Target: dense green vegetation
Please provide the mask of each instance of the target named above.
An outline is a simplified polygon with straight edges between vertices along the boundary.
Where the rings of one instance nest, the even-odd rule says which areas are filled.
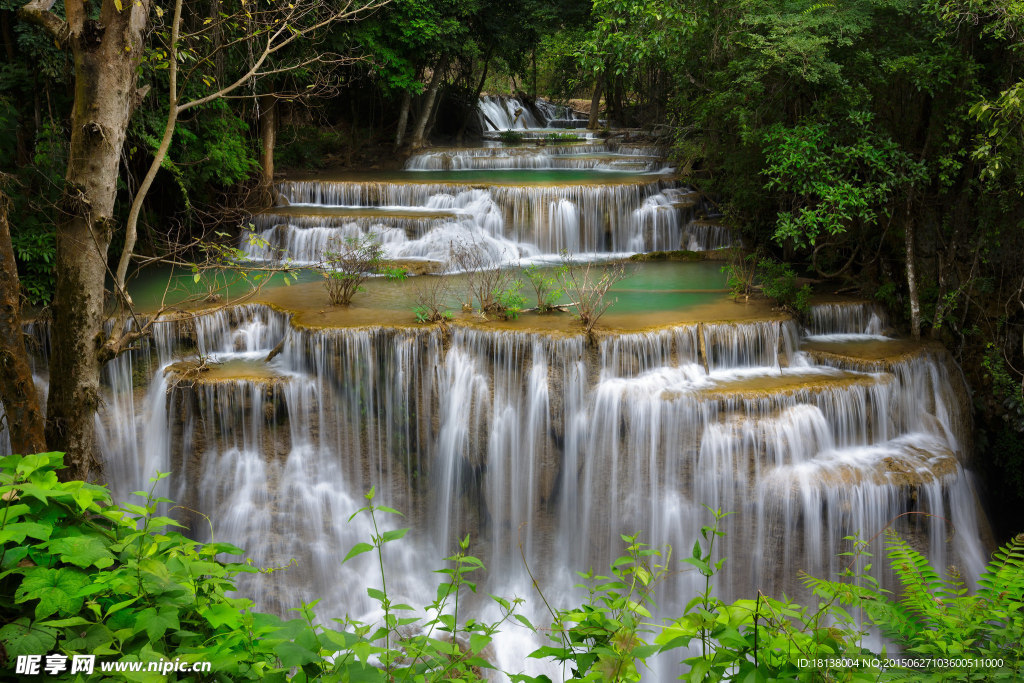
[[[519,611],[523,599],[492,596],[502,615],[495,623],[483,622],[466,613],[465,603],[483,563],[466,553],[468,537],[438,571],[437,599],[421,609],[392,601],[382,546],[402,540],[408,529],[386,529],[381,516],[398,512],[375,503],[372,490],[359,514],[371,518],[373,536],[350,549],[344,561],[369,553],[375,556],[381,588],[366,587],[385,615],[380,623],[364,623],[347,618],[326,624],[316,619],[314,603],[296,607],[292,619],[253,611],[253,602],[233,593],[237,576],[260,571],[283,579],[288,569],[261,569],[240,557],[243,551],[226,542],[200,544],[182,534],[176,521],[156,513],[163,500],[141,491],[141,502],[113,505],[107,489],[80,481],[58,481],[61,453],[0,457],[0,667],[9,670],[19,655],[94,654],[102,661],[211,663],[210,675],[178,670],[172,680],[413,681],[480,680],[481,670],[493,668],[486,650],[501,629],[539,629]],[[571,681],[636,681],[654,654],[684,661],[690,680],[898,680],[910,674],[917,680],[1018,680],[1024,671],[1019,644],[1024,635],[1024,538],[1019,537],[994,555],[976,594],[970,594],[957,576],[943,578],[907,543],[894,535],[889,539],[889,558],[903,585],[897,600],[865,574],[868,558],[859,541],[844,574],[836,580],[804,579],[822,600],[816,609],[763,596],[726,603],[713,594],[714,576],[726,560],[714,552],[721,513],[715,512],[688,556],[675,561],[670,549],[650,549],[636,537],[624,537],[625,554],[613,562],[609,576],[582,575],[588,598],[567,610],[551,607],[542,591],[537,597],[551,609],[550,644],[537,649],[530,657],[558,663]],[[848,607],[853,605],[915,657],[950,659],[960,663],[923,669],[878,666],[878,655],[862,647],[865,626]],[[683,614],[661,625],[652,615],[657,585],[684,567],[703,575],[705,590],[692,598]],[[539,683],[548,679],[509,672],[514,682]],[[123,680],[123,675],[105,675],[98,669],[84,680]],[[163,676],[143,673],[128,680],[164,680]]]
[[[857,290],[883,303],[907,333],[938,338],[955,352],[974,390],[977,468],[985,475],[987,504],[1003,540],[1024,526],[1024,230],[1024,107],[1020,94],[1022,7],[992,0],[856,0],[838,4],[801,0],[680,3],[663,0],[528,0],[393,0],[351,21],[303,24],[286,48],[272,54],[262,77],[244,79],[230,97],[207,99],[253,66],[261,32],[247,34],[244,1],[182,2],[184,36],[173,42],[175,2],[145,2],[145,41],[133,46],[138,89],[125,109],[126,140],[118,150],[112,214],[94,228],[110,240],[99,259],[114,272],[135,196],[156,158],[155,182],[140,207],[138,255],[165,255],[217,229],[233,234],[242,212],[267,202],[275,148],[278,166],[388,165],[410,146],[467,139],[478,130],[473,108],[482,91],[591,100],[594,114],[620,124],[649,126],[661,141],[670,142],[682,175],[715,201],[754,249],[731,264],[734,290],[743,296],[755,285],[797,313],[807,307],[807,279],[825,288]],[[0,631],[7,655],[58,650],[147,658],[163,654],[210,659],[227,679],[382,677],[367,657],[423,678],[470,678],[488,662],[479,654],[498,627],[445,614],[479,562],[458,553],[451,558],[439,598],[416,623],[445,637],[401,635],[402,621],[382,593],[386,623],[320,626],[307,605],[291,620],[252,613],[246,600],[227,596],[235,576],[254,567],[217,559],[231,547],[197,544],[171,530],[174,522],[153,516],[157,500],[115,509],[102,489],[79,482],[58,483],[55,457],[12,458],[5,459],[0,603],[6,623]],[[625,558],[578,609],[556,612],[554,642],[537,656],[557,659],[591,680],[635,677],[645,656],[700,642],[702,654],[687,665],[717,677],[793,675],[797,656],[862,655],[859,624],[841,605],[857,604],[877,624],[920,656],[1016,654],[1020,636],[1020,542],[1002,550],[977,596],[935,574],[899,539],[890,539],[891,560],[907,591],[898,603],[856,574],[836,583],[807,579],[824,602],[814,609],[760,597],[726,606],[706,592],[669,627],[651,624],[646,603],[670,561],[631,537]],[[67,179],[75,125],[74,97],[89,88],[68,42],[20,14],[21,0],[2,0],[0,15],[0,190],[10,198],[10,246],[17,260],[21,300],[39,306],[54,301],[61,221],[89,204],[81,186]],[[481,282],[468,304],[514,317],[526,304],[522,284]],[[560,289],[580,300],[578,283],[527,275],[540,308],[552,307]],[[93,22],[116,1],[49,5],[57,21],[84,13]],[[443,322],[445,292],[435,289],[417,295],[418,318]],[[711,580],[713,528],[687,561]],[[600,316],[600,303],[578,312],[585,325]],[[104,361],[128,347],[129,340],[103,349]],[[307,19],[341,6],[315,2]],[[837,676],[887,676],[867,667]],[[948,670],[952,679],[995,674]],[[197,102],[168,126],[176,106]],[[329,284],[357,288],[350,278],[332,277]],[[396,539],[380,534],[366,552]],[[182,67],[180,83],[171,79],[172,63]],[[574,135],[549,135],[554,144]]]

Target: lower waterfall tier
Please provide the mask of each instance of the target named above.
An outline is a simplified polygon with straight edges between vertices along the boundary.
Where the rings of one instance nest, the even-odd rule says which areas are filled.
[[[530,590],[522,559],[552,594],[573,597],[576,570],[605,567],[620,552],[620,535],[638,533],[652,546],[690,547],[709,517],[703,506],[730,511],[720,552],[729,558],[716,586],[723,596],[799,593],[798,570],[824,576],[837,571],[851,535],[871,536],[891,523],[941,566],[956,564],[967,577],[975,576],[984,562],[973,492],[964,468],[967,418],[959,376],[942,348],[857,335],[811,343],[805,353],[792,320],[678,324],[644,332],[606,333],[590,343],[581,335],[490,329],[477,325],[328,328],[295,327],[288,314],[251,304],[159,326],[154,344],[115,361],[107,375],[115,396],[101,421],[108,470],[122,498],[157,470],[171,472],[164,494],[197,513],[183,513],[193,532],[238,544],[265,566],[295,565],[286,572],[248,578],[242,587],[267,608],[281,610],[317,596],[324,616],[367,615],[375,608],[363,590],[373,569],[357,560],[341,565],[346,550],[369,535],[361,520],[347,521],[372,486],[382,503],[401,510],[417,532],[389,558],[403,602],[429,602],[430,572],[468,533],[472,552],[490,567],[485,591],[502,594]],[[697,577],[684,573],[665,586],[658,603],[669,614],[699,589]],[[841,353],[871,345],[873,353]],[[815,345],[832,344],[819,359]],[[891,343],[891,356],[873,349]]]

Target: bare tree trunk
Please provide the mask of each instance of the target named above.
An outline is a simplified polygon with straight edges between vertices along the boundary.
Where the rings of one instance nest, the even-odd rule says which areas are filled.
[[[6,424],[13,453],[27,454],[45,451],[44,420],[32,375],[22,329],[20,287],[8,222],[9,199],[0,191],[0,397],[6,417]]]
[[[536,47],[531,53],[532,67],[532,82],[531,97],[536,98],[538,94],[537,89],[537,72],[536,51]]]
[[[95,440],[94,420],[101,403],[99,388],[101,363],[99,351],[103,341],[104,297],[108,248],[115,225],[114,210],[121,155],[130,116],[136,102],[137,73],[149,9],[148,0],[127,3],[121,11],[112,0],[104,0],[98,20],[91,18],[81,0],[66,0],[66,23],[50,11],[51,0],[34,0],[22,9],[25,18],[43,26],[55,37],[66,37],[74,59],[75,89],[68,165],[56,229],[56,286],[53,301],[52,348],[45,434],[48,448],[64,452],[68,468],[61,474],[72,479],[98,479],[102,473]]]
[[[274,182],[274,156],[276,140],[276,133],[278,120],[277,99],[273,94],[266,94],[259,97],[260,112],[259,121],[260,125],[261,155],[262,183],[267,194],[274,203],[278,200]]]
[[[905,249],[906,271],[911,313],[911,329],[914,339],[920,339],[921,333],[921,311],[920,302],[916,279],[916,264],[914,244],[915,240],[914,221],[912,215],[912,198],[908,196],[906,206],[905,237]]]
[[[602,75],[598,75],[595,84],[594,90],[591,101],[590,114],[587,128],[593,130],[599,128],[599,111],[604,79]]]
[[[485,84],[489,68],[489,63],[492,55],[493,47],[489,46],[485,54],[482,73],[469,107],[457,135],[457,141],[460,145],[464,138],[465,133],[473,116],[477,114],[480,110],[478,106],[481,93]]]
[[[427,125],[434,108],[434,104],[448,60],[447,55],[442,55],[437,62],[425,95],[425,101],[419,115],[410,140],[411,146],[415,149],[423,146],[424,138]]]
[[[405,90],[403,94],[394,148],[396,150],[400,148],[404,137],[408,122],[412,96],[410,90]]]
[[[946,313],[946,297],[948,289],[947,262],[947,258],[945,258],[944,250],[940,249],[937,253],[938,285],[939,285],[934,314],[930,335],[933,339],[938,339],[940,335]]]
[[[434,128],[438,111],[443,100],[443,97],[435,96],[431,111],[425,128],[422,137],[423,140],[429,140]]]

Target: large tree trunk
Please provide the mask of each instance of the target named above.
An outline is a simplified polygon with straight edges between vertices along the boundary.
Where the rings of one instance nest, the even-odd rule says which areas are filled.
[[[0,191],[0,393],[12,452],[22,454],[41,452],[45,450],[44,420],[32,375],[22,330],[20,288],[8,222],[8,198]]]
[[[64,191],[57,213],[56,272],[51,342],[50,383],[45,432],[48,448],[64,452],[68,468],[61,473],[68,478],[97,479],[102,475],[95,440],[94,420],[101,403],[99,388],[101,364],[99,351],[103,343],[104,295],[108,249],[115,224],[114,209],[122,150],[131,113],[136,103],[137,72],[144,45],[143,35],[149,11],[149,0],[126,2],[122,12],[112,0],[104,0],[98,21],[90,18],[81,0],[65,1],[67,24],[48,11],[53,2],[36,0],[23,8],[27,17],[59,36],[65,33],[74,59],[75,98],[71,118],[71,137]]]
[[[595,84],[594,90],[591,101],[590,112],[588,124],[588,129],[594,130],[600,127],[599,118],[599,111],[603,85],[604,78],[598,74]]]
[[[261,148],[261,163],[263,188],[270,200],[276,203],[277,199],[274,182],[274,157],[278,114],[277,105],[277,99],[273,94],[259,96],[259,117]]]
[[[461,145],[467,129],[471,120],[480,110],[478,106],[480,95],[485,84],[493,47],[489,46],[484,58],[482,74],[475,91],[457,135],[457,142]]]
[[[394,149],[397,150],[401,147],[405,134],[408,123],[408,119],[411,106],[412,97],[410,90],[404,90],[400,111]]]
[[[442,55],[437,62],[425,95],[425,100],[420,114],[417,118],[410,141],[411,146],[415,149],[423,146],[427,124],[434,110],[434,103],[443,78],[443,74],[447,65],[448,59],[447,55]]]

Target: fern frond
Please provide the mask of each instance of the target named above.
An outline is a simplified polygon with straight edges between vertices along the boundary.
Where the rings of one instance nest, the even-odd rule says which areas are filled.
[[[953,592],[948,585],[929,564],[927,558],[909,546],[906,541],[893,532],[888,532],[888,558],[904,589],[900,602],[915,615],[922,626],[933,626],[938,614],[944,611],[944,599],[952,596]]]
[[[869,587],[857,584],[820,579],[800,571],[799,576],[806,587],[819,597],[831,600],[837,600],[840,604],[847,605],[855,604],[863,609],[872,622],[881,629],[886,636],[895,639],[909,640],[917,636],[923,627],[913,612],[886,596],[889,591]]]
[[[990,602],[1000,602],[1006,598],[1019,601],[1024,599],[1024,534],[1020,534],[993,553],[992,559],[979,579],[979,595]]]

